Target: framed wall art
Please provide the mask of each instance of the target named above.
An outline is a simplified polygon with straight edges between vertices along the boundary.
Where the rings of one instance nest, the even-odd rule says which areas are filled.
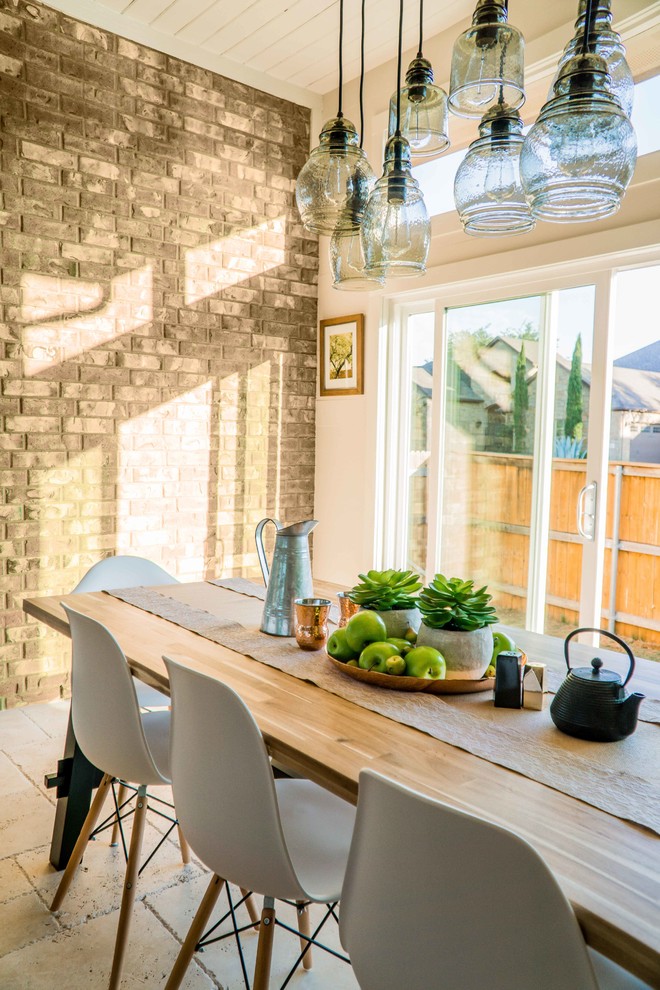
[[[319,341],[320,361],[320,396],[363,394],[364,318],[363,314],[320,320],[320,337]]]

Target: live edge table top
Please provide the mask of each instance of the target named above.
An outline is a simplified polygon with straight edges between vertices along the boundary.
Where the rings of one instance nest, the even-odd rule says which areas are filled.
[[[463,810],[507,826],[531,842],[553,870],[575,910],[588,943],[660,990],[660,838],[650,831],[603,812],[527,778],[473,756],[414,729],[357,706],[310,684],[250,659],[103,593],[25,599],[24,611],[65,635],[70,635],[61,600],[104,623],[123,647],[134,674],[143,680],[168,692],[169,687],[162,654],[185,658],[192,667],[223,680],[239,693],[257,720],[274,760],[355,803],[360,769],[368,766]],[[442,856],[448,852],[438,843],[421,854]]]

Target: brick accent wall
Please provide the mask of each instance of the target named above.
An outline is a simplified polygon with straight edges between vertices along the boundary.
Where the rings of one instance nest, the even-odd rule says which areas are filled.
[[[95,560],[117,552],[151,557],[183,580],[255,572],[253,525],[267,514],[292,522],[313,515],[318,244],[300,225],[294,198],[295,179],[310,146],[308,110],[79,22],[32,1],[0,0],[1,277],[0,370],[0,563],[1,585],[0,706],[58,697],[67,691],[69,648],[63,639],[22,616],[23,597],[67,593]]]

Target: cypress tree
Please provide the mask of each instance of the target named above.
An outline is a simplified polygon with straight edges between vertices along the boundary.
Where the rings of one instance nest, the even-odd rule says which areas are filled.
[[[513,395],[514,453],[525,453],[527,445],[527,414],[529,406],[529,389],[527,377],[525,346],[523,341],[521,347],[516,364]]]
[[[565,436],[569,438],[582,439],[583,394],[582,383],[582,349],[581,334],[578,335],[573,352],[570,372],[568,381],[565,420]]]

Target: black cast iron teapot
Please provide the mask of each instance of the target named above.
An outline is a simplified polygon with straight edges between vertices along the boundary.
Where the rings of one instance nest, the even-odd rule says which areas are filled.
[[[564,655],[569,673],[559,688],[550,706],[550,715],[557,728],[570,735],[592,741],[619,741],[634,732],[637,724],[639,707],[645,696],[639,693],[627,694],[624,690],[634,671],[635,661],[631,650],[625,642],[609,631],[592,628],[581,628],[573,631],[565,638]],[[571,668],[569,657],[569,646],[572,639],[583,632],[595,632],[609,637],[623,647],[629,658],[629,669],[623,684],[618,673],[603,668],[603,661],[596,656],[589,667]]]

